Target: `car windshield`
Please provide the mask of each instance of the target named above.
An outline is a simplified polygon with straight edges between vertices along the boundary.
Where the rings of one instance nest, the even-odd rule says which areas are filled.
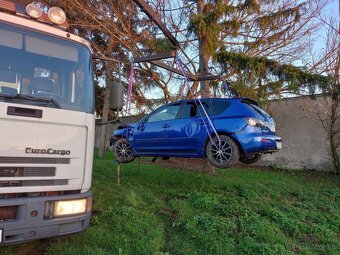
[[[91,55],[90,51],[86,47],[76,43],[46,35],[3,24],[0,25],[0,101],[49,107],[59,108],[69,110],[93,113],[93,89],[92,76]]]

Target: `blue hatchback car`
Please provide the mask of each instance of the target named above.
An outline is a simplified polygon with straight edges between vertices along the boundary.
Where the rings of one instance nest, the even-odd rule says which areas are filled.
[[[230,99],[212,98],[205,98],[199,104],[198,100],[184,100],[168,104],[160,107],[136,123],[121,127],[113,133],[114,144],[113,152],[118,162],[127,163],[140,156],[162,157],[207,158],[212,165],[219,168],[226,168],[239,162],[250,164],[257,162],[264,153],[272,153],[282,149],[282,139],[275,134],[275,123],[270,115],[260,108],[257,102],[248,98],[234,98]],[[207,117],[208,113],[211,123]]]

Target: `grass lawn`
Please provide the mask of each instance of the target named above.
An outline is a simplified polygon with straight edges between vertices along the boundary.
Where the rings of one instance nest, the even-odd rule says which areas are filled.
[[[217,172],[213,177],[187,172],[164,169],[156,165],[142,165],[140,172],[137,163],[122,166],[121,186],[115,185],[116,167],[111,156],[108,152],[105,159],[95,159],[93,178],[93,190],[94,194],[93,215],[90,227],[84,233],[58,238],[54,238],[21,245],[0,247],[0,254],[77,254],[81,255],[90,254],[147,255],[184,254],[220,255],[235,254],[319,254],[331,255],[340,254],[340,178],[323,174],[290,171],[265,171],[250,169],[231,169]]]

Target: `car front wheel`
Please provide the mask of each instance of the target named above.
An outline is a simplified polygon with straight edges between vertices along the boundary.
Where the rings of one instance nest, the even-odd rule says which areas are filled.
[[[225,135],[220,135],[220,142],[217,137],[214,137],[212,142],[211,140],[207,143],[206,148],[206,154],[207,158],[212,165],[218,168],[226,168],[236,164],[238,162],[239,158],[239,150],[238,146],[235,141],[231,138]]]
[[[131,145],[129,141],[125,138],[119,138],[121,139],[117,140],[113,147],[113,153],[116,159],[119,163],[128,163],[132,162],[135,158],[133,155],[133,153]]]
[[[259,154],[255,154],[247,157],[247,156],[240,157],[239,161],[240,159],[240,163],[241,162],[245,164],[253,164],[257,162],[261,159],[262,155],[261,153],[257,153]]]

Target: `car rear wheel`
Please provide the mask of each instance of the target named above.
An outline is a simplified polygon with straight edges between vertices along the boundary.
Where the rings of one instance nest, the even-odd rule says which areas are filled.
[[[218,168],[226,168],[236,164],[238,162],[239,158],[239,150],[238,145],[234,141],[233,139],[229,137],[224,135],[220,135],[220,142],[217,137],[213,138],[213,143],[211,140],[207,143],[206,148],[206,154],[207,158],[212,165]]]
[[[133,155],[133,153],[131,145],[129,141],[125,138],[119,138],[121,139],[117,140],[113,147],[113,153],[116,159],[119,163],[128,163],[132,162],[135,158]]]
[[[262,155],[261,153],[257,153],[259,154],[255,154],[247,157],[246,156],[240,157],[239,161],[245,164],[253,164],[257,162],[261,159]]]

